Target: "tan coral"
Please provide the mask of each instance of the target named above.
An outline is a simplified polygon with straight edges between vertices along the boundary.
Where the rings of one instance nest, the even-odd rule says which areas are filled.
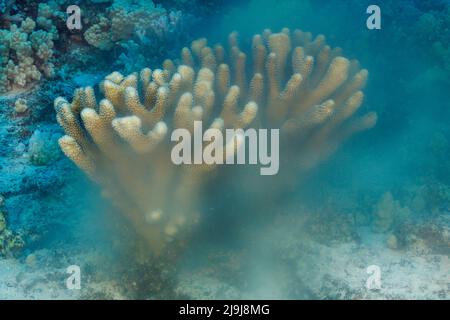
[[[230,35],[228,51],[221,44],[210,48],[206,39],[200,39],[182,49],[180,61],[165,60],[162,69],[151,70],[147,68],[126,77],[116,72],[106,77],[99,87],[105,98],[97,99],[92,88],[78,89],[71,103],[59,97],[55,102],[58,121],[67,133],[59,142],[65,154],[105,188],[115,204],[127,214],[140,234],[148,240],[155,251],[159,251],[169,242],[181,236],[199,217],[201,195],[209,179],[218,184],[212,173],[220,168],[215,164],[197,164],[177,166],[170,161],[171,145],[168,132],[178,128],[194,131],[194,121],[202,119],[204,130],[211,127],[216,129],[257,127],[281,130],[280,157],[282,164],[279,176],[273,177],[279,185],[271,185],[274,189],[323,160],[353,133],[375,126],[376,116],[373,112],[359,117],[353,117],[363,103],[362,89],[368,76],[367,70],[360,70],[358,64],[341,56],[339,49],[330,49],[322,35],[312,39],[311,34],[296,30],[292,32],[285,27],[280,34],[265,30],[262,35],[254,35],[251,52],[247,54],[239,48],[237,32]],[[252,181],[252,188],[265,190],[256,176],[241,176],[242,170],[233,169],[238,187],[244,188],[247,181]],[[221,157],[226,158],[229,151],[245,141],[238,135],[235,141],[223,147]]]

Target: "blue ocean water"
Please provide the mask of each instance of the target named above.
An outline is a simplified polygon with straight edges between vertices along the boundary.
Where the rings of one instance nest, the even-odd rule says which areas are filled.
[[[10,86],[0,97],[0,202],[0,281],[13,283],[13,292],[0,283],[0,298],[159,299],[187,298],[192,299],[448,299],[450,240],[450,153],[449,145],[450,3],[444,0],[386,0],[377,2],[362,0],[329,0],[155,1],[157,10],[146,1],[72,1],[81,8],[82,30],[67,31],[64,22],[66,1],[0,1],[0,28],[7,31],[0,38],[1,80],[14,82],[18,75],[9,76],[6,61],[19,59],[10,37],[5,36],[10,28],[29,16],[36,20],[36,30],[57,34],[52,41],[55,76],[47,78],[42,68],[48,62],[38,56],[34,61],[42,73],[41,79],[19,90]],[[64,134],[57,122],[53,102],[59,95],[71,102],[76,88],[92,86],[98,101],[104,97],[101,80],[115,70],[127,75],[146,67],[160,69],[167,57],[179,65],[180,49],[188,46],[195,55],[194,39],[207,38],[209,46],[221,42],[228,51],[228,34],[238,31],[240,47],[251,62],[252,35],[261,34],[269,51],[270,40],[264,38],[264,30],[278,33],[288,27],[290,36],[297,29],[325,36],[327,46],[341,48],[343,57],[357,61],[369,74],[358,116],[376,111],[378,121],[374,127],[354,135],[311,170],[295,169],[308,148],[295,157],[290,152],[296,143],[307,146],[308,136],[298,135],[281,154],[279,179],[262,178],[246,167],[229,166],[207,176],[206,188],[199,188],[195,179],[190,180],[167,165],[171,159],[159,157],[139,158],[129,151],[123,163],[110,154],[99,161],[99,179],[90,179],[59,151],[57,139]],[[78,265],[84,276],[80,291],[65,288],[66,267]],[[375,3],[379,9],[380,29],[369,29],[367,8]],[[369,283],[368,268],[374,265],[381,270],[382,286],[375,291]],[[170,213],[168,225],[141,230],[142,224]],[[168,239],[162,250],[154,250],[159,231]],[[19,98],[25,99],[28,110],[19,113],[15,107]],[[113,25],[124,11],[131,24]],[[39,3],[48,5],[61,15],[47,15]],[[181,231],[184,224],[194,225],[185,235]],[[150,207],[137,218],[135,213],[146,206]],[[98,141],[90,134],[87,141],[96,145]],[[27,52],[39,52],[31,43]],[[79,115],[76,122],[83,125],[83,115]],[[88,98],[81,98],[81,104],[88,105]]]

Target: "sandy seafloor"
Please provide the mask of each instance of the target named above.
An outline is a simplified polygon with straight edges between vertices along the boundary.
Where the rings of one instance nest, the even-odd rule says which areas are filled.
[[[258,265],[246,265],[246,252],[229,250],[219,251],[211,249],[203,267],[184,267],[180,262],[177,278],[172,280],[175,294],[164,298],[182,297],[192,299],[400,299],[450,299],[449,276],[450,261],[448,255],[436,254],[411,250],[405,251],[390,250],[380,239],[372,240],[370,244],[359,244],[352,242],[330,245],[325,245],[309,240],[297,238],[282,232],[283,244],[277,246],[275,255],[269,243],[267,249],[277,262],[271,263],[270,267],[259,270]],[[80,252],[76,249],[61,248],[36,250],[33,254],[36,260],[23,261],[15,259],[1,259],[0,264],[2,279],[0,286],[0,299],[7,299],[127,299],[136,297],[133,293],[127,296],[130,284],[125,276],[115,279],[110,275],[90,275],[88,279],[83,279],[81,290],[69,290],[65,288],[66,268],[72,261],[81,262],[81,267],[90,266],[96,268],[96,261],[101,251],[85,249]],[[382,266],[381,290],[367,290],[366,285],[367,275],[366,268],[374,263]],[[108,272],[101,263],[96,273]],[[138,298],[150,299],[154,298],[150,292]],[[146,277],[138,277],[134,281],[145,281]],[[249,279],[243,283],[240,279],[249,275]],[[134,283],[136,287],[145,283]]]

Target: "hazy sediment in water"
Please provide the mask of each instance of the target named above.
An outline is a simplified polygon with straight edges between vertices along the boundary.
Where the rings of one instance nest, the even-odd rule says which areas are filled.
[[[141,1],[104,1],[101,5],[80,0],[90,18],[80,32],[67,33],[60,13],[64,12],[65,1],[49,1],[40,6],[26,1],[7,6],[8,1],[0,2],[0,42],[7,43],[11,25],[20,25],[11,16],[32,19],[37,23],[29,34],[31,55],[40,77],[27,77],[24,86],[8,77],[7,59],[18,63],[15,47],[10,45],[9,52],[1,51],[0,80],[0,151],[0,275],[0,298],[91,298],[178,298],[205,299],[223,298],[344,299],[448,299],[450,239],[449,105],[448,100],[450,65],[450,6],[444,1],[380,1],[382,30],[368,30],[366,25],[368,1],[249,0],[209,5],[197,0],[187,5],[184,1],[159,1],[162,7],[149,7]],[[75,88],[97,84],[114,70],[127,75],[144,67],[159,68],[166,58],[176,59],[181,49],[200,37],[207,37],[209,44],[226,43],[229,32],[238,31],[242,49],[251,51],[252,35],[267,28],[278,33],[282,28],[299,29],[325,35],[328,46],[342,48],[344,57],[357,60],[370,72],[359,115],[373,110],[379,115],[376,127],[354,136],[329,158],[302,177],[302,181],[272,198],[278,189],[267,184],[267,193],[257,194],[230,179],[211,187],[199,206],[203,210],[200,225],[181,246],[163,258],[155,257],[137,235],[129,221],[99,189],[59,151],[57,140],[63,133],[57,123],[52,101],[60,95],[71,101]],[[124,6],[129,22],[136,23],[134,14],[150,14],[155,23],[130,32],[105,34],[105,38],[95,38],[96,23],[111,23],[118,6]],[[79,265],[84,275],[81,290],[68,291],[65,286],[68,265]],[[377,265],[381,271],[382,289],[369,291],[367,267]],[[231,167],[222,174],[231,178]],[[263,185],[254,177],[254,188]],[[95,20],[103,14],[106,21]]]

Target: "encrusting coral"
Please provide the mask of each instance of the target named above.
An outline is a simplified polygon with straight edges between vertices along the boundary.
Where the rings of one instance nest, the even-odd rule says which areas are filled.
[[[368,75],[367,69],[360,69],[358,62],[341,57],[341,49],[333,49],[326,45],[324,36],[320,35],[313,39],[310,33],[285,28],[279,33],[273,33],[269,30],[254,36],[250,54],[239,48],[236,32],[230,35],[228,51],[221,44],[209,48],[206,38],[193,41],[191,47],[182,49],[180,61],[165,60],[162,69],[151,70],[147,68],[127,76],[115,72],[106,77],[99,87],[104,97],[98,100],[93,87],[78,88],[71,103],[60,97],[55,100],[58,121],[67,134],[59,140],[62,151],[95,181],[102,185],[106,194],[131,219],[138,233],[147,239],[154,250],[159,251],[169,241],[177,239],[200,218],[199,200],[209,183],[220,183],[215,180],[219,165],[174,165],[170,158],[169,130],[185,128],[192,132],[194,120],[202,120],[205,128],[280,128],[280,142],[281,176],[291,176],[300,170],[307,170],[334,151],[336,147],[352,134],[373,127],[376,122],[376,113],[353,117],[363,102],[362,90]],[[228,151],[236,148],[233,142],[222,149],[224,158]],[[267,188],[267,184],[258,182],[258,188]],[[242,181],[243,177],[235,173],[234,178]]]

